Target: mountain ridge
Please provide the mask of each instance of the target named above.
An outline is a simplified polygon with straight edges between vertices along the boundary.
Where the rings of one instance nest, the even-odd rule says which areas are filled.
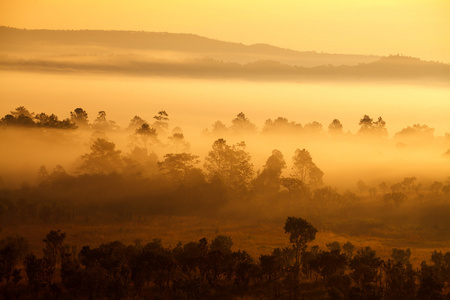
[[[0,49],[9,49],[13,47],[20,50],[20,42],[29,48],[29,43],[37,43],[41,46],[52,44],[77,45],[98,45],[119,48],[131,48],[141,50],[152,50],[197,53],[206,53],[213,56],[223,54],[227,52],[236,59],[224,59],[228,61],[233,61],[242,63],[250,62],[250,59],[237,59],[236,55],[246,56],[251,55],[253,61],[271,57],[283,63],[293,64],[305,66],[316,66],[325,64],[340,65],[344,64],[353,65],[363,62],[374,61],[381,56],[370,55],[350,54],[320,53],[313,51],[300,51],[279,47],[264,43],[260,43],[247,45],[240,43],[223,41],[189,33],[179,33],[136,31],[94,30],[59,30],[37,29],[21,29],[10,27],[0,26],[0,35],[2,42]],[[313,64],[313,60],[318,61]]]
[[[195,78],[207,79],[212,78],[278,81],[342,81],[356,81],[360,80],[373,81],[428,83],[435,81],[446,85],[450,84],[450,65],[401,55],[393,55],[385,57],[371,57],[363,56],[366,60],[361,61],[359,56],[332,54],[322,54],[314,52],[300,52],[264,44],[248,45],[218,41],[192,34],[181,34],[121,31],[96,31],[28,30],[0,27],[0,69],[7,71],[21,71],[69,73],[75,72],[148,76]],[[339,65],[345,60],[352,63]]]

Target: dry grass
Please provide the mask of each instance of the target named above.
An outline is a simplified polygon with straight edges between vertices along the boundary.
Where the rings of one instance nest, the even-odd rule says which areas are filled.
[[[145,244],[155,238],[160,238],[165,246],[175,247],[178,242],[185,243],[206,237],[209,241],[219,234],[231,236],[234,243],[233,250],[246,250],[250,255],[256,259],[262,254],[269,254],[275,248],[289,246],[289,240],[283,229],[284,221],[269,221],[265,222],[226,220],[213,218],[154,216],[139,221],[104,224],[87,223],[83,224],[33,225],[10,226],[2,228],[1,237],[18,234],[26,238],[30,243],[32,250],[35,254],[40,255],[43,244],[42,240],[49,231],[59,229],[67,234],[66,243],[70,245],[76,245],[79,251],[83,245],[95,246],[115,240],[119,240],[126,244],[133,244],[137,238]],[[412,252],[411,261],[415,267],[419,267],[422,260],[430,260],[431,252],[435,250],[446,252],[450,250],[449,242],[437,244],[433,241],[425,241],[418,243],[379,237],[346,236],[327,231],[319,231],[312,245],[318,245],[323,248],[332,241],[343,243],[350,241],[358,248],[369,246],[376,251],[384,260],[390,256],[392,248],[410,248]]]

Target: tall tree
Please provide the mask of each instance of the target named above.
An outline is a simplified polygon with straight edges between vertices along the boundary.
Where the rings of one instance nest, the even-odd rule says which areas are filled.
[[[386,124],[384,120],[380,117],[379,117],[377,121],[375,121],[367,115],[364,115],[360,120],[359,125],[361,126],[359,132],[357,133],[365,135],[382,136],[387,136],[387,130],[385,127]]]
[[[145,123],[135,130],[135,134],[130,137],[135,143],[144,148],[147,149],[148,146],[152,146],[159,143],[157,130],[146,123]]]
[[[36,126],[36,125],[33,119],[35,114],[34,113],[30,113],[25,107],[21,106],[17,107],[13,112],[12,110],[10,114],[5,115],[0,121],[0,125],[7,126],[15,126],[32,127]]]
[[[253,166],[250,162],[250,157],[249,153],[245,151],[245,143],[241,142],[231,146],[227,144],[224,139],[218,139],[213,144],[211,150],[206,157],[204,166],[210,179],[218,178],[227,186],[233,189],[246,189],[253,175]]]
[[[320,170],[312,160],[310,153],[305,149],[296,149],[293,159],[293,165],[292,169],[294,173],[292,176],[295,177],[304,183],[314,187],[315,186],[320,186],[322,183],[323,172]]]
[[[256,178],[253,183],[256,191],[266,194],[267,193],[275,193],[279,191],[281,182],[281,178],[282,170],[286,168],[286,163],[282,154],[280,151],[276,149],[272,151],[272,155],[268,158],[264,166],[263,165],[263,170]]]
[[[302,218],[292,217],[287,217],[284,228],[285,233],[289,233],[289,237],[290,243],[292,243],[294,248],[296,252],[296,264],[300,263],[299,262],[300,252],[304,250],[306,246],[306,244],[314,240],[317,232],[316,228],[308,222]]]
[[[338,119],[334,119],[330,124],[328,127],[328,129],[329,133],[334,135],[338,135],[343,133],[343,126],[339,120]]]
[[[319,134],[323,132],[323,125],[316,121],[314,121],[310,123],[304,125],[304,131],[311,134]]]
[[[163,161],[159,162],[158,163],[159,168],[162,173],[173,181],[178,183],[185,182],[189,173],[193,171],[196,164],[200,163],[197,156],[186,153],[182,153],[178,154],[166,154]]]
[[[380,258],[376,256],[376,252],[369,247],[365,247],[357,252],[350,262],[349,265],[352,271],[350,275],[356,285],[362,293],[364,295],[361,295],[362,299],[374,299],[373,294],[372,297],[369,296],[375,292],[373,286],[378,279],[380,275],[380,268],[383,262]]]
[[[145,120],[140,117],[136,115],[130,120],[129,127],[128,125],[127,130],[135,131],[136,129],[140,127],[145,123],[148,123]]]
[[[162,110],[163,111],[159,111],[153,118],[155,119],[155,121],[152,126],[154,127],[159,134],[166,134],[167,131],[169,127],[169,119],[168,114],[166,111]]]
[[[69,119],[68,118],[61,121],[59,120],[57,116],[53,114],[49,115],[48,115],[44,113],[40,113],[35,116],[35,118],[37,121],[37,126],[42,127],[49,128],[70,129],[74,129],[78,126]]]
[[[136,176],[142,176],[147,177],[157,173],[158,172],[157,161],[158,163],[158,158],[156,154],[152,152],[150,152],[146,149],[141,147],[134,147],[130,152],[125,155],[124,160],[125,167],[124,169],[124,173],[129,175]]]
[[[47,234],[45,239],[43,240],[45,244],[45,248],[43,250],[44,258],[43,263],[44,261],[44,268],[46,276],[46,279],[49,285],[53,282],[54,273],[55,273],[57,265],[60,262],[62,247],[66,234],[59,231],[61,230],[55,231],[52,230]]]
[[[184,134],[180,132],[176,132],[171,135],[173,136],[168,137],[169,142],[168,146],[173,152],[178,153],[189,152],[190,146],[189,142],[185,141]]]
[[[256,126],[247,118],[243,112],[241,112],[232,120],[232,124],[231,129],[238,133],[246,133],[253,132],[256,130]]]
[[[116,172],[120,170],[123,166],[123,161],[121,157],[121,151],[115,149],[115,144],[104,139],[99,138],[90,146],[91,152],[84,155],[82,157],[83,162],[79,168],[81,171],[89,173],[107,173]]]
[[[81,108],[76,108],[74,111],[70,112],[71,120],[74,123],[79,127],[82,128],[86,128],[89,126],[88,115],[86,111]]]
[[[264,126],[262,130],[263,133],[289,134],[295,134],[300,133],[302,129],[302,125],[300,123],[296,123],[293,121],[289,122],[287,118],[281,117],[279,117],[273,120],[271,119],[266,120]]]
[[[317,229],[304,219],[300,218],[292,217],[287,217],[284,228],[285,233],[289,233],[289,239],[291,244],[293,244],[293,248],[295,255],[295,264],[293,270],[294,286],[293,284],[295,299],[298,295],[299,286],[300,260],[300,254],[305,251],[307,243],[314,240],[317,232]]]
[[[108,120],[107,120],[105,111],[99,111],[97,117],[92,125],[92,128],[96,130],[104,131],[108,131],[118,129],[118,127],[114,121]]]
[[[435,129],[430,127],[426,125],[414,124],[413,126],[409,126],[396,133],[395,136],[397,138],[424,138],[431,139],[434,137],[434,133]]]
[[[15,110],[10,112],[15,118],[17,118],[22,115],[29,118],[33,119],[35,115],[36,114],[31,112],[23,106],[18,106],[20,107],[15,108]]]

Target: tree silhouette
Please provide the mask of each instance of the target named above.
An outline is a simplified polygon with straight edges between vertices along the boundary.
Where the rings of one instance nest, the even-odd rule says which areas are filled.
[[[157,165],[158,159],[157,155],[153,152],[149,152],[146,148],[140,147],[134,147],[129,153],[124,156],[124,173],[133,176],[149,176],[157,173],[158,169]]]
[[[256,127],[253,123],[252,124],[242,111],[236,117],[236,118],[232,120],[232,124],[231,129],[236,132],[239,133],[250,133],[256,131]]]
[[[210,132],[216,136],[222,136],[228,132],[228,129],[224,123],[220,121],[216,121],[212,126],[212,131]],[[206,131],[207,133],[207,128]]]
[[[341,196],[341,195],[337,193],[337,189],[329,186],[325,186],[325,187],[314,190],[312,199],[314,204],[321,208],[321,211],[326,211],[329,209],[331,209],[341,202],[342,197]]]
[[[228,187],[237,190],[246,189],[250,181],[253,174],[253,166],[250,162],[250,155],[245,150],[245,143],[243,142],[231,146],[227,144],[225,140],[219,139],[214,142],[211,150],[206,157],[204,166],[210,179],[218,178]]]
[[[57,116],[53,114],[49,115],[48,115],[44,113],[40,113],[35,116],[36,121],[37,119],[37,124],[35,124],[39,127],[49,128],[68,129],[74,129],[78,126],[69,119],[68,118],[61,121],[59,120]]]
[[[55,231],[52,230],[47,234],[45,239],[43,240],[45,244],[45,248],[43,249],[44,259],[43,257],[44,269],[44,273],[47,281],[49,285],[52,284],[57,265],[60,261],[61,253],[62,249],[62,245],[67,234],[59,232],[61,230]]]
[[[0,120],[0,125],[5,126],[13,126],[28,127],[32,127],[36,126],[32,118],[26,115],[22,114],[18,115],[17,117],[11,114],[7,114],[6,116],[1,119]]]
[[[219,251],[223,253],[230,254],[231,254],[232,250],[231,249],[233,245],[233,244],[232,240],[230,236],[221,235],[217,235],[212,241],[210,245],[210,250],[213,251]]]
[[[152,146],[160,143],[156,129],[151,127],[146,123],[145,123],[135,130],[135,133],[133,137],[136,143],[137,141],[143,148],[147,149],[148,146]]]
[[[431,128],[426,125],[414,124],[413,126],[409,126],[396,133],[395,136],[397,138],[423,138],[430,139],[434,137],[434,128]]]
[[[361,133],[365,133],[371,131],[373,127],[373,119],[368,116],[369,115],[364,115],[362,119],[360,120],[359,125],[361,126],[359,132]]]
[[[339,250],[332,250],[328,251],[324,251],[318,254],[316,260],[315,265],[318,270],[320,275],[324,278],[327,283],[331,278],[336,275],[343,275],[347,264],[347,258],[345,254],[341,254]]]
[[[376,256],[376,252],[369,247],[365,247],[357,252],[349,264],[350,268],[352,271],[350,274],[357,288],[367,297],[375,292],[373,288],[374,285],[378,279],[379,275],[379,269],[382,264],[382,260]]]
[[[51,230],[44,239],[43,259],[38,259],[32,253],[25,256],[23,263],[29,288],[24,288],[19,282],[22,276],[20,268],[16,267],[28,249],[28,243],[22,237],[9,237],[0,241],[0,294],[6,299],[16,298],[37,299],[43,298],[124,299],[132,298],[185,299],[226,298],[232,296],[261,298],[263,292],[265,298],[294,299],[314,297],[336,299],[443,299],[449,295],[447,289],[450,279],[450,252],[444,253],[435,251],[431,253],[431,265],[423,261],[419,270],[414,270],[410,262],[411,251],[393,248],[391,258],[383,262],[370,247],[361,248],[352,258],[353,246],[348,242],[341,247],[338,242],[326,243],[328,250],[322,250],[316,245],[307,250],[307,243],[314,240],[317,230],[303,218],[288,217],[285,224],[285,232],[290,234],[291,247],[277,248],[269,255],[261,255],[257,265],[245,250],[232,251],[233,242],[230,236],[217,235],[209,246],[205,237],[197,242],[190,242],[184,245],[180,243],[174,248],[163,246],[160,238],[144,245],[137,241],[132,245],[126,245],[119,241],[104,243],[97,247],[85,246],[79,252],[64,245],[65,233]],[[300,269],[309,279],[302,283],[304,289],[300,289]],[[61,268],[57,267],[61,258]]]
[[[164,111],[159,111],[153,118],[157,121],[155,121],[152,126],[154,127],[159,134],[165,134],[167,131],[169,127],[169,120],[167,112],[163,110]]]
[[[35,114],[31,112],[23,106],[18,106],[20,107],[15,108],[15,110],[10,112],[15,118],[19,118],[21,115],[29,118],[32,119],[34,118]]]
[[[273,120],[271,119],[266,120],[262,131],[264,133],[270,133],[291,134],[295,134],[300,133],[302,129],[302,125],[300,123],[296,123],[293,121],[289,122],[288,118],[279,117]]]
[[[442,292],[444,287],[444,283],[437,277],[434,266],[428,266],[424,260],[421,265],[420,276],[419,275],[420,286],[418,291],[418,295],[419,299],[425,299],[430,300],[435,299],[439,300],[440,299],[444,299]]]
[[[300,218],[292,217],[287,217],[284,228],[285,233],[289,233],[289,239],[291,244],[293,244],[293,248],[295,255],[295,263],[292,272],[291,288],[294,292],[294,297],[298,299],[300,268],[300,253],[305,251],[307,243],[315,239],[315,236],[317,232],[317,229],[304,219]]]
[[[450,194],[450,181],[449,183],[447,179],[447,181],[448,183],[442,187],[442,190],[445,195],[446,195]]]
[[[5,277],[7,286],[10,282],[10,279],[13,278],[13,282],[16,282],[18,278],[20,281],[20,269],[15,268],[23,258],[29,249],[29,244],[27,240],[19,236],[14,237],[7,237],[4,239],[0,240],[0,284]]]
[[[125,297],[128,292],[128,284],[130,280],[130,275],[131,271],[129,263],[128,248],[119,241],[114,241],[106,244],[102,244],[97,248],[92,249],[88,246],[83,247],[79,254],[81,262],[84,266],[83,275],[85,279],[84,284],[88,289],[89,298],[93,298],[97,294],[104,294],[111,299],[120,299]]]
[[[339,242],[335,241],[334,241],[330,243],[325,244],[327,245],[325,246],[331,251],[341,252],[341,246]]]
[[[343,126],[339,120],[338,119],[334,119],[330,124],[328,127],[328,129],[329,133],[335,135],[339,135],[343,133]]]
[[[377,193],[377,188],[375,187],[370,187],[368,188],[369,196],[371,197],[375,197]]]
[[[434,182],[430,185],[430,191],[435,194],[437,195],[439,193],[443,186],[443,183],[441,182],[436,181]]]
[[[190,145],[185,139],[183,133],[179,132],[175,132],[172,136],[168,137],[169,143],[168,147],[174,152],[177,153],[189,152],[190,146]]]
[[[105,131],[109,131],[118,129],[118,127],[114,121],[108,120],[107,120],[105,111],[99,111],[97,118],[95,120],[92,125],[92,128],[96,130]]]
[[[139,128],[135,130],[135,133],[140,135],[145,136],[156,138],[157,136],[157,134],[156,129],[155,129],[151,127],[146,123],[143,123]]]
[[[319,134],[323,132],[323,125],[316,121],[313,121],[313,122],[305,124],[303,128],[305,132],[312,134]]]
[[[45,282],[44,263],[43,259],[38,259],[34,254],[30,253],[26,257],[24,261],[24,265],[28,280],[28,286],[37,294],[38,290],[43,286]]]
[[[404,188],[405,191],[410,192],[415,188],[415,184],[413,183],[418,179],[415,177],[405,177],[402,182],[402,184]]]
[[[263,194],[271,194],[276,193],[279,191],[281,183],[281,176],[282,170],[286,168],[286,163],[282,154],[279,150],[273,150],[271,156],[267,160],[263,167],[263,171],[256,177],[253,183],[255,190]]]
[[[416,272],[412,270],[412,265],[406,265],[400,262],[393,260],[389,260],[383,264],[384,278],[385,284],[384,295],[386,299],[415,299],[416,282]]]
[[[197,156],[186,153],[182,153],[178,154],[166,154],[164,157],[164,161],[158,162],[158,166],[161,172],[166,176],[173,182],[184,183],[189,175],[195,167],[194,166],[200,163]]]
[[[390,203],[388,202],[393,202],[394,205],[398,208],[407,198],[407,197],[404,193],[400,192],[395,192],[391,193],[388,193],[383,196],[383,198],[386,204]]]
[[[361,193],[366,192],[364,191],[368,190],[368,186],[367,185],[364,181],[360,180],[358,180],[356,184],[358,189],[360,192]]]
[[[83,161],[79,169],[80,171],[88,173],[98,173],[105,174],[119,171],[123,166],[123,161],[121,157],[121,151],[115,149],[115,144],[104,139],[99,138],[90,146],[91,152],[87,153],[81,157]]]
[[[388,189],[388,187],[386,183],[384,182],[383,182],[378,185],[378,186],[384,194],[385,192],[386,194],[386,192]]]
[[[305,196],[305,195],[309,196],[310,191],[308,187],[300,180],[296,178],[288,177],[283,177],[281,178],[280,179],[280,184],[288,190],[288,196],[289,206],[291,201],[291,197],[293,194]]]
[[[70,112],[71,120],[74,123],[79,127],[82,128],[86,128],[89,126],[88,121],[88,115],[86,111],[81,108],[77,108],[72,112]]]
[[[342,248],[346,255],[347,255],[348,259],[351,259],[353,255],[354,249],[355,251],[355,246],[349,241],[347,241],[343,246],[342,244]]]
[[[263,276],[264,276],[267,283],[271,283],[273,280],[277,280],[280,272],[281,272],[281,266],[277,260],[276,256],[272,254],[273,255],[260,255],[259,260],[260,260],[261,272]]]
[[[293,165],[292,169],[294,173],[292,176],[298,179],[304,183],[313,186],[318,186],[322,184],[322,178],[324,174],[316,165],[312,160],[311,156],[307,150],[303,149],[296,149],[293,159]]]
[[[127,130],[129,130],[134,131],[140,127],[145,123],[148,123],[145,120],[140,117],[136,115],[131,119],[128,128],[127,126]]]
[[[387,136],[387,130],[385,127],[386,124],[384,120],[380,117],[379,117],[377,121],[375,121],[367,115],[364,115],[362,119],[361,119],[359,123],[360,127],[359,134],[367,135],[382,136]]]
[[[301,218],[291,217],[287,217],[284,228],[285,233],[289,233],[289,237],[290,243],[292,243],[296,253],[295,260],[296,264],[300,263],[299,262],[300,252],[304,250],[306,246],[306,244],[314,240],[317,232],[317,229],[310,224],[310,223],[305,220]]]
[[[405,250],[401,249],[393,248],[392,251],[391,256],[393,260],[395,263],[399,263],[403,265],[407,265],[410,264],[409,260],[411,256],[411,252],[409,248]]]

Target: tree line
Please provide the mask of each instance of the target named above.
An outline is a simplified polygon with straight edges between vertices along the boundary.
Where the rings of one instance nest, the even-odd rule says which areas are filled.
[[[417,177],[405,177],[402,181],[389,185],[383,182],[376,186],[369,186],[361,180],[357,182],[358,195],[348,190],[340,194],[335,187],[325,185],[323,181],[324,173],[314,162],[308,149],[296,149],[291,160],[290,174],[286,175],[287,163],[281,151],[274,149],[260,170],[255,171],[244,141],[231,145],[224,139],[215,140],[203,161],[203,167],[199,156],[183,151],[182,134],[176,144],[180,152],[166,153],[161,160],[151,151],[152,147],[143,145],[151,143],[146,133],[142,133],[142,124],[131,136],[144,142],[125,154],[103,136],[93,138],[89,152],[81,155],[73,175],[59,165],[50,171],[43,165],[37,172],[37,184],[33,186],[25,183],[18,189],[0,189],[0,224],[4,225],[40,221],[46,223],[73,222],[95,214],[101,210],[115,216],[117,220],[126,221],[142,215],[163,214],[219,213],[227,210],[232,214],[234,204],[234,210],[258,212],[270,211],[277,207],[286,212],[291,209],[299,209],[316,214],[315,222],[338,213],[347,214],[353,208],[362,207],[362,198],[377,200],[388,208],[404,206],[408,202],[420,207],[443,200],[450,192],[450,181],[435,181],[429,187],[417,181]],[[164,123],[165,114],[157,121]]]
[[[129,298],[194,299],[254,297],[261,299],[322,299],[326,297],[330,299],[443,299],[449,296],[448,291],[450,280],[450,252],[445,253],[434,251],[431,255],[431,264],[423,261],[418,269],[410,264],[411,250],[393,248],[390,259],[382,260],[369,246],[358,249],[350,242],[343,244],[335,241],[326,244],[326,249],[311,244],[318,230],[303,218],[287,217],[283,230],[289,235],[290,247],[276,248],[269,254],[262,255],[256,260],[243,250],[232,251],[233,242],[230,236],[220,235],[209,241],[205,238],[184,244],[180,243],[173,247],[165,247],[160,239],[154,239],[145,245],[139,239],[132,245],[126,245],[119,241],[105,243],[96,247],[84,246],[79,250],[65,243],[66,233],[51,230],[43,240],[44,246],[40,258],[30,252],[28,242],[22,237],[8,237],[0,241],[0,288],[6,299],[54,299],[71,297],[77,299],[120,299]]]
[[[34,127],[64,129],[88,129],[104,131],[112,131],[120,129],[116,122],[108,119],[105,111],[99,111],[94,121],[90,124],[88,114],[83,108],[77,108],[70,112],[70,118],[60,120],[55,114],[48,114],[43,112],[38,114],[31,112],[23,106],[19,106],[9,113],[0,119],[0,125],[4,127]],[[260,132],[265,134],[276,133],[294,134],[303,133],[320,134],[325,132],[324,126],[320,123],[315,121],[303,125],[294,121],[290,121],[282,116],[274,119],[267,119]],[[140,133],[157,136],[167,134],[169,117],[167,112],[163,110],[157,113],[153,118],[155,122],[149,122],[136,115],[130,121],[126,130],[132,131],[139,130]],[[248,119],[244,113],[240,112],[231,122],[231,126],[226,126],[222,121],[218,121],[213,124],[211,129],[206,129],[204,134],[209,134],[222,135],[226,133],[256,133],[257,129],[256,125]],[[371,118],[368,114],[363,116],[358,123],[360,127],[358,131],[359,135],[381,136],[382,137],[388,135],[386,123],[381,116],[376,119]],[[395,134],[396,137],[403,138],[413,137],[434,138],[434,129],[426,125],[414,124],[403,129]],[[350,134],[350,132],[344,132],[343,125],[338,119],[333,119],[331,123],[327,126],[328,133],[332,135],[337,135]],[[179,128],[173,132],[179,134]]]

